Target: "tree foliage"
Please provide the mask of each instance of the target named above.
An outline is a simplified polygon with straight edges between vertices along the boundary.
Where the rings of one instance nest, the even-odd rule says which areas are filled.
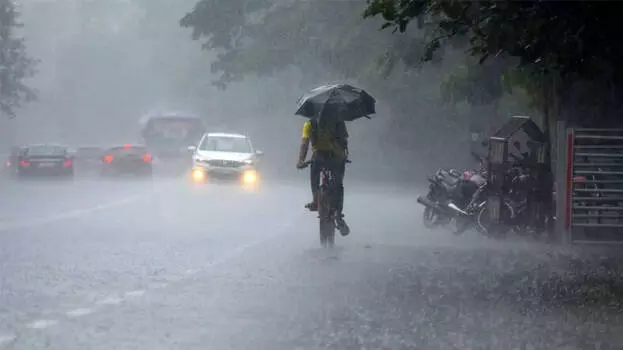
[[[623,31],[611,3],[596,1],[557,2],[551,1],[474,1],[468,2],[453,0],[369,0],[364,16],[369,17],[380,16],[386,21],[383,27],[389,27],[400,32],[405,31],[414,19],[420,25],[424,23],[429,26],[428,50],[434,51],[449,41],[464,43],[467,51],[481,62],[497,57],[517,57],[517,72],[528,77],[533,88],[540,90],[554,89],[556,95],[564,95],[565,90],[575,81],[593,81],[601,79],[604,84],[620,84],[623,74],[618,64],[623,58],[623,47],[617,44]]]
[[[24,40],[17,35],[16,30],[22,26],[18,21],[18,12],[16,11],[15,4],[10,0],[0,0],[0,110],[10,117],[15,117],[15,109],[25,102],[32,101],[35,97],[35,92],[25,84],[24,80],[34,75],[34,69],[36,61],[27,55]]]
[[[232,0],[223,6],[218,0],[200,0],[191,12],[180,21],[181,26],[193,29],[193,39],[203,41],[204,49],[219,52],[211,67],[213,72],[221,75],[215,83],[225,88],[229,82],[240,80],[249,75],[268,76],[291,66],[297,66],[303,73],[306,87],[332,80],[353,80],[357,83],[366,85],[378,98],[392,104],[393,111],[404,110],[404,114],[412,114],[414,108],[437,110],[440,106],[438,84],[429,83],[440,81],[443,76],[437,71],[430,73],[409,70],[408,66],[414,65],[424,51],[422,37],[412,33],[397,35],[377,30],[380,22],[363,20],[361,15],[365,6],[364,2],[304,1],[272,3],[268,1]],[[422,117],[433,118],[434,112]]]
[[[192,29],[194,39],[203,41],[203,48],[219,53],[212,65],[212,72],[221,74],[216,84],[225,87],[229,82],[239,80],[249,74],[270,75],[291,66],[296,66],[303,69],[314,70],[319,66],[324,66],[327,71],[339,71],[341,75],[347,76],[361,73],[365,66],[375,63],[376,56],[369,54],[376,50],[382,50],[389,36],[378,32],[374,25],[362,26],[360,13],[362,9],[361,4],[350,2],[303,1],[299,2],[274,2],[267,0],[231,0],[226,3],[215,0],[201,0],[180,22],[182,26]]]
[[[507,62],[500,60],[495,60],[481,64],[477,64],[471,60],[467,60],[464,64],[457,66],[453,72],[441,83],[441,90],[442,96],[446,102],[455,102],[464,100],[473,105],[485,105],[493,103],[501,98],[505,92],[510,92],[510,86],[504,84],[503,77],[507,67]]]

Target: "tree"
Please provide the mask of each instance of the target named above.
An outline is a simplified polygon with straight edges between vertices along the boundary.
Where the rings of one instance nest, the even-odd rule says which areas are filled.
[[[294,2],[277,4],[267,0],[234,0],[225,2],[214,0],[202,0],[179,22],[183,27],[192,28],[194,40],[204,40],[203,48],[219,53],[212,65],[212,72],[221,74],[216,83],[222,87],[233,81],[238,81],[251,74],[267,76],[291,66],[295,66],[313,72],[312,76],[323,70],[343,77],[360,74],[364,66],[373,64],[376,58],[375,51],[379,54],[385,49],[389,35],[378,33],[374,25],[363,25],[359,14],[362,9],[361,4],[350,2]],[[361,61],[365,57],[370,57],[368,61]]]
[[[423,61],[428,60],[434,52],[450,44],[462,46],[469,54],[482,63],[494,58],[515,58],[516,62],[507,66],[501,77],[507,81],[505,85],[518,86],[528,92],[533,104],[538,106],[544,117],[543,127],[549,140],[557,120],[568,120],[576,124],[594,125],[598,119],[618,118],[623,107],[623,68],[620,64],[623,58],[623,48],[618,43],[623,32],[618,19],[608,2],[590,1],[558,2],[536,1],[482,1],[464,2],[453,0],[370,0],[363,16],[370,17],[380,16],[386,21],[382,28],[393,28],[394,32],[404,32],[414,19],[419,26],[427,26],[429,36]],[[550,155],[556,146],[550,141]]]
[[[542,109],[559,109],[559,103],[573,83],[579,81],[599,81],[603,84],[620,85],[623,75],[623,70],[617,66],[623,57],[623,48],[618,44],[622,31],[617,19],[608,3],[588,1],[562,2],[477,1],[471,2],[435,0],[400,0],[400,7],[396,1],[370,0],[364,16],[368,17],[381,16],[386,22],[383,27],[390,27],[399,32],[405,31],[412,20],[417,20],[418,24],[425,22],[431,27],[427,51],[435,51],[449,42],[461,42],[472,56],[482,62],[494,57],[515,57],[519,60],[510,68],[526,76],[519,81],[528,82],[534,96],[541,96],[540,100],[548,103]],[[546,95],[554,98],[541,98]]]
[[[36,61],[27,55],[24,40],[16,35],[16,30],[22,26],[18,21],[18,14],[14,3],[10,0],[0,0],[0,110],[11,118],[15,116],[15,109],[20,106],[22,102],[27,102],[35,99],[35,94],[32,89],[25,85],[24,80],[34,75]]]

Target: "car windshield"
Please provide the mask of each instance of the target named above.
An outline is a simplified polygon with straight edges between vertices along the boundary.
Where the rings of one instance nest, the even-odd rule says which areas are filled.
[[[39,146],[31,146],[27,149],[26,153],[29,155],[35,155],[33,156],[42,155],[63,155],[67,153],[67,149],[65,147],[59,146],[41,145],[37,145]]]
[[[249,143],[247,139],[242,137],[211,136],[209,136],[204,139],[198,150],[207,151],[231,152],[240,153],[251,153],[251,148]]]

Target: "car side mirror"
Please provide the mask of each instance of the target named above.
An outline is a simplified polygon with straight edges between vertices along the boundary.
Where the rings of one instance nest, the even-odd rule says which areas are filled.
[[[195,146],[189,146],[188,149],[188,151],[192,153],[195,152],[197,147]]]
[[[260,150],[256,150],[258,151],[255,151],[255,154],[259,157],[264,155],[264,152]]]

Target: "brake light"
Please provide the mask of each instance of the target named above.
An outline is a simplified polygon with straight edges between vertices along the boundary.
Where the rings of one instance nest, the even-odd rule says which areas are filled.
[[[19,166],[26,167],[30,166],[30,162],[26,160],[22,160],[18,163],[21,165]]]
[[[106,155],[104,158],[104,162],[107,163],[111,163],[113,160],[113,156],[111,155]]]
[[[150,163],[152,160],[152,156],[148,153],[143,156],[143,161],[147,163]]]
[[[70,167],[72,165],[72,161],[70,159],[66,159],[63,163],[63,166],[68,167]]]
[[[128,144],[124,144],[126,145],[123,145],[123,149],[126,150],[130,150],[132,149],[132,145]]]

